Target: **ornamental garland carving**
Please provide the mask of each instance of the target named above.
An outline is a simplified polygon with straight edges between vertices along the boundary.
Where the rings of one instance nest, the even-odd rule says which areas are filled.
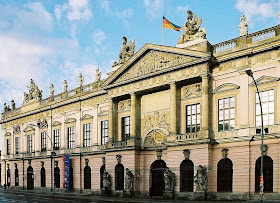
[[[143,127],[142,132],[145,134],[153,129],[164,129],[168,131],[170,130],[170,111],[168,110],[163,110],[161,111],[157,111],[150,113],[144,114],[144,115],[141,122]]]
[[[173,54],[151,50],[142,58],[130,69],[123,74],[120,78],[115,81],[120,82],[125,81],[127,80],[145,75],[166,69],[181,64],[183,64],[192,60],[194,58],[193,57],[176,54]]]

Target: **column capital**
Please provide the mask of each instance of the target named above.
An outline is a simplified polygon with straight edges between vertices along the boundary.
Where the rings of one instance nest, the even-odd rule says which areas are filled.
[[[128,93],[131,95],[136,95],[137,94],[136,91],[133,91]]]
[[[113,97],[107,97],[108,102],[109,101],[113,101]]]
[[[201,74],[200,77],[203,79],[208,79],[212,76],[208,73],[203,73],[205,74]]]

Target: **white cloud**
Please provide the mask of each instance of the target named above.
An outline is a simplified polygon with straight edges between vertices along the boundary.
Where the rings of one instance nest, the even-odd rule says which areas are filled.
[[[183,6],[177,6],[176,11],[177,9],[177,13],[178,13],[182,16],[187,16],[187,13],[186,12],[189,8],[189,6],[187,5]]]
[[[101,5],[100,3],[101,9],[103,9],[107,12],[111,11],[110,10],[110,2],[107,0],[102,0],[100,1]]]
[[[92,13],[90,7],[89,9],[89,4],[88,0],[69,0],[68,3],[63,4],[62,6],[60,5],[56,5],[55,8],[55,14],[57,19],[60,20],[65,13],[66,18],[71,22],[71,21],[88,20],[92,17]]]
[[[263,1],[259,0],[238,0],[235,6],[237,10],[238,10],[246,16],[248,20],[249,21],[254,23],[254,22],[267,19],[268,18],[272,18],[277,16],[278,10],[280,5],[279,2],[278,2],[274,0]]]
[[[93,35],[93,41],[98,45],[100,45],[107,37],[103,31],[102,30],[98,30],[94,32]]]
[[[144,6],[146,8],[146,12],[147,16],[151,19],[155,18],[159,16],[162,16],[163,10],[163,0],[143,0]]]

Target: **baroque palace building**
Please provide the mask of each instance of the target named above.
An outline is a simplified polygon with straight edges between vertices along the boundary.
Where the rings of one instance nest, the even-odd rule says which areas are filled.
[[[253,80],[244,72],[249,68],[253,71],[260,92],[263,112],[263,122],[265,127],[264,144],[264,198],[280,198],[280,139],[280,104],[279,100],[280,90],[280,25],[253,33],[248,34],[248,24],[243,14],[239,21],[240,37],[212,45],[207,41],[205,28],[199,28],[202,22],[189,10],[184,30],[175,47],[151,44],[146,44],[134,54],[135,43],[124,38],[118,62],[114,63],[111,71],[105,80],[100,80],[100,71],[96,70],[96,81],[83,86],[83,76],[79,75],[78,88],[67,90],[67,81],[64,81],[63,92],[59,94],[54,94],[54,86],[50,86],[49,98],[42,99],[42,92],[32,79],[22,105],[16,108],[13,100],[10,108],[5,104],[1,119],[2,131],[1,184],[16,188],[44,191],[54,189],[57,193],[66,191],[92,193],[98,195],[127,196],[162,196],[166,198],[206,199],[242,199],[259,198],[259,187],[261,144],[261,118],[260,103]]]

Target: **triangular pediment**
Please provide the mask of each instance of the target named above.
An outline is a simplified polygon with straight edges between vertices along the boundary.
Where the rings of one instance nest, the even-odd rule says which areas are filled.
[[[81,120],[85,120],[94,118],[93,117],[93,116],[88,114],[83,115],[80,119]]]
[[[225,83],[221,85],[220,85],[216,88],[214,89],[213,94],[217,94],[218,93],[232,90],[236,90],[240,88],[241,87],[237,85],[232,83]]]
[[[69,118],[65,120],[65,124],[76,122],[76,119],[74,118]]]
[[[61,122],[58,121],[54,121],[52,124],[52,126],[56,126],[61,125]]]
[[[257,85],[259,85],[273,82],[278,81],[280,80],[280,79],[279,77],[267,76],[264,75],[262,76],[256,80]],[[251,81],[250,86],[254,86],[255,85],[253,81],[252,83]]]
[[[22,131],[25,132],[35,131],[35,129],[33,127],[29,126],[28,126]]]
[[[172,47],[163,46],[157,45],[147,44],[143,47],[132,57],[124,64],[120,67],[104,82],[103,86],[105,89],[111,87],[142,79],[159,74],[166,72],[184,67],[193,65],[210,59],[211,55],[207,52],[195,51],[191,50]]]

